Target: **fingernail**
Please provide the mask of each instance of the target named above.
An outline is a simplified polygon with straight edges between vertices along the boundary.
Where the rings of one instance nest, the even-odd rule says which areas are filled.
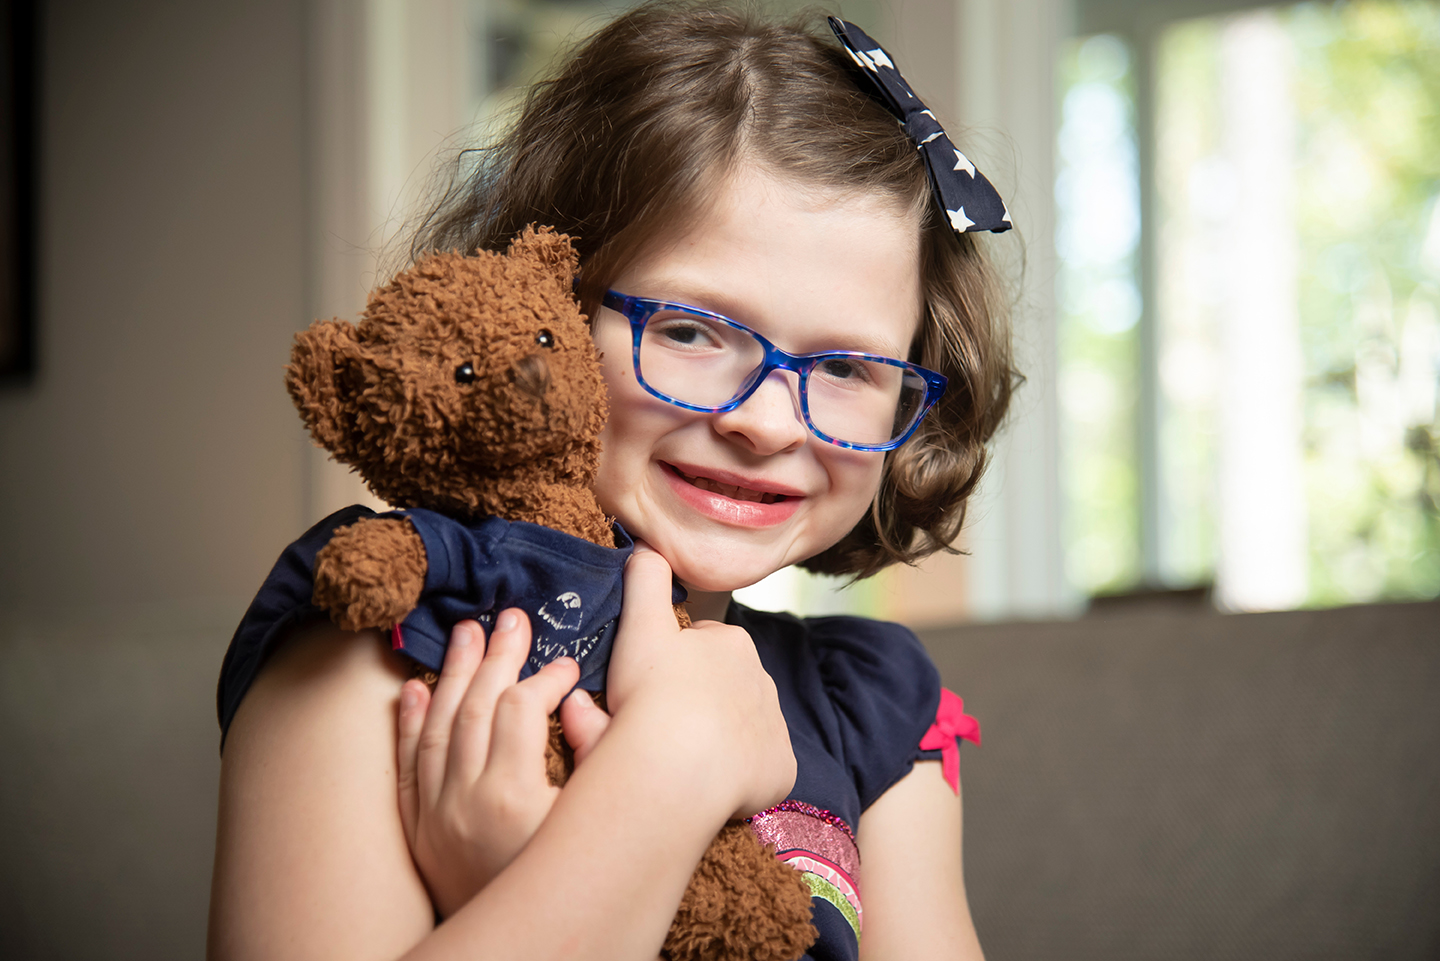
[[[517,630],[519,626],[519,616],[517,612],[512,609],[507,609],[499,615],[496,624],[496,631],[507,633]]]
[[[419,699],[418,693],[412,688],[407,686],[402,689],[400,703],[402,713],[410,713],[416,706]]]
[[[471,627],[464,625],[458,625],[452,633],[451,643],[458,647],[464,647],[469,645],[472,640]]]
[[[633,548],[633,553],[637,554],[654,552],[653,548],[642,542],[636,541]]]

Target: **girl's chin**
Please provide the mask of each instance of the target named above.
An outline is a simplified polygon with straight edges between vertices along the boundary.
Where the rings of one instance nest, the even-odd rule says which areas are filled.
[[[752,585],[768,575],[755,576],[718,574],[712,571],[691,571],[679,565],[675,570],[676,579],[691,593],[727,594]]]
[[[682,555],[672,559],[668,557],[676,577],[688,591],[706,593],[729,593],[751,586],[788,564],[783,562],[776,566],[763,562],[750,565],[734,565],[718,568],[712,563],[706,564],[702,558],[690,564],[687,558]]]

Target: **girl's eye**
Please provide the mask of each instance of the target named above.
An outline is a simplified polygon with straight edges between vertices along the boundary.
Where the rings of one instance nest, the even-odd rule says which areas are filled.
[[[536,342],[539,346],[552,349],[556,346],[556,341],[552,333],[547,329],[542,329],[537,333]]]
[[[687,345],[694,344],[700,337],[700,331],[694,327],[672,325],[661,329],[661,334],[673,343]]]
[[[671,319],[651,322],[648,329],[663,345],[674,348],[696,349],[717,346],[721,340],[709,326],[699,321],[683,318]]]
[[[464,385],[472,384],[476,379],[476,374],[472,363],[468,361],[456,368],[454,376],[457,383]]]
[[[849,358],[833,357],[823,361],[819,368],[822,374],[828,379],[836,381],[854,381],[860,383],[870,380],[867,369],[863,363]]]

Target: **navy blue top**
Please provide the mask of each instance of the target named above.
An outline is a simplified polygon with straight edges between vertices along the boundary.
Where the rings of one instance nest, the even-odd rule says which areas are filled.
[[[939,759],[940,751],[921,751],[917,745],[935,720],[940,698],[939,675],[914,633],[899,625],[853,617],[801,618],[757,611],[732,602],[726,620],[751,634],[763,666],[775,682],[797,762],[797,779],[789,799],[839,820],[853,833],[863,811],[910,770],[916,759]],[[556,656],[575,656],[582,664],[582,683],[602,687],[619,608],[621,573],[632,544],[622,533],[622,548],[608,549],[537,526],[489,518],[469,527],[427,511],[412,510],[384,515],[409,517],[424,541],[429,564],[421,607],[402,622],[403,652],[436,671],[441,667],[450,628],[455,621],[518,605],[530,611],[538,639],[522,677]],[[241,622],[223,662],[217,697],[222,736],[265,660],[296,624],[325,614],[311,603],[311,574],[316,554],[337,528],[376,514],[358,505],[326,518],[284,551]],[[819,938],[805,957],[818,961],[837,961],[859,957],[854,924],[843,912],[843,899],[816,894],[812,904]]]
[[[861,813],[910,770],[916,760],[940,759],[940,751],[920,751],[919,742],[934,722],[940,699],[939,674],[914,633],[901,625],[848,616],[807,618],[757,611],[732,602],[726,622],[745,628],[754,641],[763,666],[775,682],[797,761],[797,783],[788,798],[828,811],[856,831]],[[822,961],[858,959],[858,942],[851,924],[834,904],[818,895],[812,899],[814,922],[820,935],[805,958]]]

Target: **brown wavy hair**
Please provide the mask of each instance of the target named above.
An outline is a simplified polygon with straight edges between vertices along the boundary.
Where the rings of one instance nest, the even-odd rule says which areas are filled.
[[[608,284],[643,253],[648,242],[698,221],[732,169],[751,162],[806,186],[886,197],[921,220],[921,265],[925,312],[908,359],[948,376],[949,389],[907,443],[887,456],[880,488],[867,515],[838,543],[801,564],[814,572],[864,578],[895,562],[912,563],[951,544],[961,531],[966,504],[986,465],[986,444],[1002,421],[1018,376],[1012,366],[1007,298],[975,235],[956,236],[936,210],[920,154],[893,117],[870,96],[837,42],[803,22],[770,23],[750,11],[689,2],[648,3],[612,21],[571,54],[557,77],[534,85],[514,126],[495,145],[463,156],[411,243],[411,258],[433,251],[500,249],[528,223],[548,224],[574,238],[582,263],[579,299],[590,317]]]

